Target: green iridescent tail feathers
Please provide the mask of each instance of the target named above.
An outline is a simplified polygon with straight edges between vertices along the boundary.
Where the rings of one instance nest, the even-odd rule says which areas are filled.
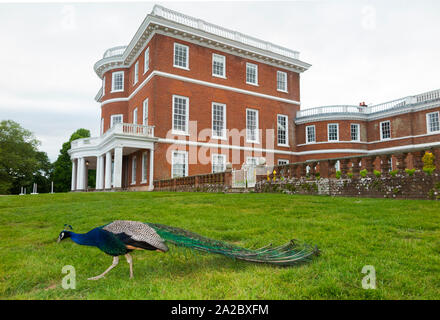
[[[255,250],[243,248],[220,241],[208,238],[183,229],[154,223],[145,223],[155,230],[162,239],[177,246],[184,247],[196,250],[224,255],[231,258],[259,263],[265,263],[284,266],[288,266],[311,260],[312,257],[319,255],[320,251],[316,246],[313,246],[293,240],[283,245],[275,247],[270,244],[264,247]]]

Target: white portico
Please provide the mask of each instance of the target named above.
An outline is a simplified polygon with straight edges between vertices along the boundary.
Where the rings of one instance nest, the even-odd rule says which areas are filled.
[[[123,165],[123,158],[142,149],[149,154],[147,173],[148,173],[147,190],[153,190],[154,164],[154,145],[157,138],[154,138],[154,127],[134,124],[121,123],[117,123],[103,135],[99,137],[84,138],[72,141],[69,154],[72,160],[72,172],[71,191],[87,191],[88,187],[88,169],[96,169],[96,190],[119,190],[127,187],[127,183],[123,179],[127,180],[127,167]]]

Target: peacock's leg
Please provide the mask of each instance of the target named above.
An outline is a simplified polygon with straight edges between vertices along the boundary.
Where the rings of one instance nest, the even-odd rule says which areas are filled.
[[[106,274],[112,269],[117,266],[117,265],[119,261],[119,257],[117,256],[116,255],[113,259],[113,262],[111,266],[101,274],[97,276],[89,278],[87,279],[90,280],[97,280],[101,278]]]
[[[133,278],[133,268],[132,259],[131,255],[127,253],[125,256],[128,263],[129,263],[130,271],[130,278]]]

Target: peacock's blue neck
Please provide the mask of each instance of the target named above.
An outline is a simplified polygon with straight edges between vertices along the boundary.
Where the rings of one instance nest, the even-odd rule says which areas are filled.
[[[83,234],[82,234],[71,232],[71,239],[76,243],[82,245],[92,246],[96,246],[97,244],[97,236],[95,231],[93,230],[87,233]]]

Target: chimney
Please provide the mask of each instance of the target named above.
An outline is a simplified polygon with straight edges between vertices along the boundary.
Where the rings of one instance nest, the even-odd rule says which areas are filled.
[[[361,107],[367,107],[366,103],[364,102],[362,102],[358,105]]]

